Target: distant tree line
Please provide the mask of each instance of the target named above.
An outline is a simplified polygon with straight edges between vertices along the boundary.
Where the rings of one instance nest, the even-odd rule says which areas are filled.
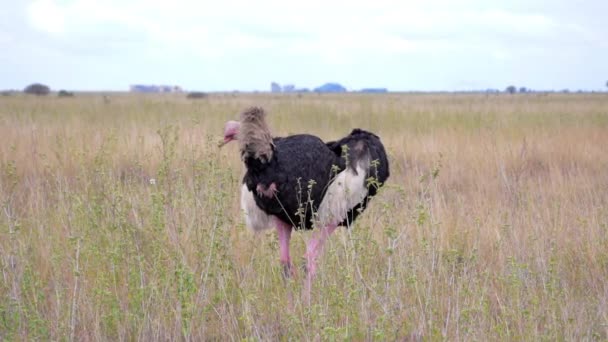
[[[60,90],[57,95],[59,96],[57,97],[73,97],[74,95],[74,93],[69,91],[64,90]]]
[[[513,85],[509,85],[511,86],[506,87],[504,91],[504,92],[509,94],[522,93],[554,93],[558,92],[563,93],[571,93],[570,89],[566,88],[559,90],[542,90],[544,91],[533,90],[526,87],[519,87],[519,89]],[[578,93],[584,93],[589,91],[579,90],[575,92]],[[497,90],[491,90],[489,89],[485,92],[500,92]],[[595,91],[591,91],[592,93],[597,92]],[[608,81],[606,85],[608,88]]]
[[[39,83],[29,84],[24,90],[24,93],[29,94],[40,96],[44,96],[49,94],[50,92],[50,88],[46,85]]]
[[[511,94],[518,93],[516,92],[522,93],[526,93],[531,91],[526,87],[519,87],[519,90],[516,86],[512,85],[509,85],[511,86],[506,87],[505,92]]]
[[[30,94],[40,96],[48,95],[51,91],[50,87],[41,83],[34,83],[27,86],[23,91],[26,94]],[[297,88],[293,85],[290,84],[282,86],[275,82],[271,82],[271,92],[309,92],[309,88]],[[327,83],[319,87],[313,89],[314,92],[322,93],[323,92],[347,92],[346,88],[338,83]],[[514,85],[510,85],[505,88],[504,92],[509,94],[538,92],[522,86],[518,88]],[[195,91],[187,94],[187,98],[192,99],[197,99],[206,98],[209,94],[202,92]],[[360,92],[373,93],[384,93],[389,91],[385,88],[365,88],[360,90]],[[60,97],[73,97],[75,93],[65,90],[60,90],[56,95]],[[19,91],[5,90],[0,92],[0,95],[5,96],[9,96]],[[485,93],[497,92],[501,92],[497,89],[487,89]],[[571,91],[567,88],[561,90],[562,93],[568,93]],[[581,93],[585,91],[579,90],[578,93]],[[608,87],[608,81],[604,84]],[[553,92],[550,89],[548,92]]]
[[[198,91],[194,91],[189,93],[188,93],[186,97],[189,99],[202,99],[207,97],[208,95],[207,93]]]

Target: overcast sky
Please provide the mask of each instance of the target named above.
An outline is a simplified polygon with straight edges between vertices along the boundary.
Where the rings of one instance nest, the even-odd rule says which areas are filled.
[[[268,90],[271,82],[292,83],[299,87],[315,87],[329,81],[339,82],[349,89],[368,87],[386,87],[392,90],[456,90],[497,88],[502,89],[511,84],[537,89],[605,90],[608,79],[608,0],[573,1],[545,0],[383,1],[319,1],[155,0],[47,0],[22,1],[0,0],[0,89],[21,89],[31,82],[42,82],[54,89],[89,90],[127,90],[130,84],[175,84],[191,90],[219,91],[224,90]]]

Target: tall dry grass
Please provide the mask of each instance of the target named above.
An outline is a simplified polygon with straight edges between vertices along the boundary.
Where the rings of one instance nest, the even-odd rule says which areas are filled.
[[[133,96],[116,94],[107,101],[95,95],[61,98],[7,97],[0,99],[0,198],[2,209],[0,224],[0,340],[258,340],[447,340],[606,340],[608,336],[608,97],[604,95],[373,95],[214,95],[196,102],[173,96]],[[341,229],[331,238],[321,264],[310,307],[301,302],[302,277],[283,281],[274,231],[256,237],[244,228],[237,202],[242,168],[235,146],[216,149],[224,123],[248,105],[262,105],[269,111],[269,120],[277,136],[305,131],[329,140],[345,135],[355,126],[378,132],[389,151],[392,174],[388,183],[352,230]],[[298,232],[292,242],[294,256],[303,255],[308,232]]]

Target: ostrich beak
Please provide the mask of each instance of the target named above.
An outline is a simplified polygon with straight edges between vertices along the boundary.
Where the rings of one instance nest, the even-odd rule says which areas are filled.
[[[220,148],[227,144],[228,143],[234,139],[230,139],[224,138],[224,140],[219,142],[218,144],[218,148]]]
[[[232,141],[237,139],[237,137],[239,130],[240,126],[240,122],[230,120],[232,121],[229,121],[225,124],[224,135],[223,141],[219,142],[218,145],[219,148],[223,147],[223,146]]]

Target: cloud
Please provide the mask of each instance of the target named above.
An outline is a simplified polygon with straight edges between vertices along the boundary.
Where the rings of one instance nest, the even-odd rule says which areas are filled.
[[[107,70],[117,70],[137,76],[160,75],[192,80],[202,79],[216,81],[219,88],[240,86],[229,82],[246,82],[252,87],[269,82],[274,77],[297,83],[301,79],[313,82],[325,77],[363,83],[370,79],[375,84],[414,84],[417,88],[432,84],[439,89],[445,84],[474,84],[480,79],[490,85],[492,77],[509,77],[520,70],[527,70],[526,77],[534,77],[538,70],[557,63],[555,56],[565,56],[562,61],[583,60],[589,56],[606,57],[607,42],[604,38],[608,33],[601,9],[607,6],[592,1],[588,6],[578,6],[565,1],[515,0],[505,3],[477,0],[404,1],[400,0],[353,1],[345,2],[313,0],[290,2],[281,0],[239,1],[161,0],[33,0],[27,4],[9,5],[24,7],[24,27],[3,23],[5,14],[0,13],[0,46],[11,46],[9,59],[26,69],[26,54],[58,63],[80,65],[81,70],[97,69],[100,75],[90,74],[87,79],[106,77]],[[124,85],[126,76],[117,75],[114,82]],[[397,78],[397,70],[408,70]]]
[[[13,35],[12,35],[7,32],[0,30],[0,45],[5,45],[14,41],[14,39]]]
[[[481,9],[476,6],[452,9],[447,1],[435,1],[432,7],[427,4],[388,0],[375,2],[353,1],[346,6],[342,3],[313,0],[293,3],[275,0],[256,2],[229,0],[220,2],[185,0],[180,1],[138,0],[126,2],[114,0],[99,1],[81,0],[62,2],[51,0],[37,0],[28,5],[28,18],[34,28],[63,39],[86,37],[125,40],[135,36],[140,41],[147,40],[152,49],[173,49],[211,58],[218,58],[235,53],[271,49],[291,54],[315,54],[324,60],[344,60],[362,53],[373,55],[447,51],[458,47],[467,48],[486,44],[524,42],[555,39],[582,31],[581,27],[571,27],[542,14],[509,12],[501,9]]]
[[[65,16],[61,7],[51,0],[38,0],[28,5],[28,14],[30,22],[35,28],[49,33],[56,34],[61,33],[65,31]]]

